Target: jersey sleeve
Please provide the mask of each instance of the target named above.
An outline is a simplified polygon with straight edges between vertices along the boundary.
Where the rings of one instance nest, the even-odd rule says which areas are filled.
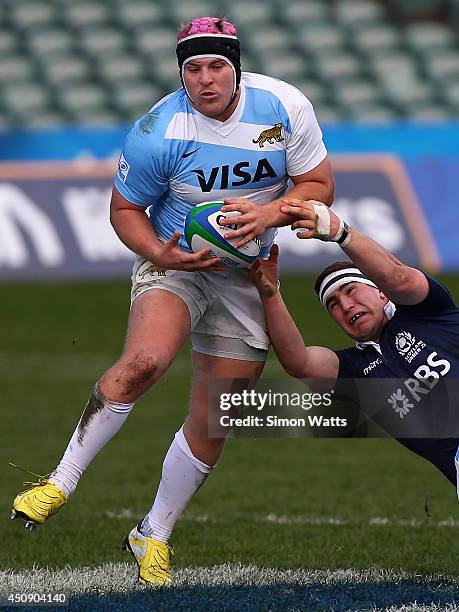
[[[291,133],[288,138],[286,154],[287,174],[290,176],[297,176],[305,173],[313,169],[321,163],[327,155],[327,151],[322,138],[322,133],[318,123],[311,102],[302,94],[298,91],[294,104],[290,105],[289,113],[291,125]]]
[[[167,188],[168,184],[164,167],[163,138],[159,138],[157,133],[145,133],[138,122],[131,130],[126,138],[118,164],[118,168],[114,181],[115,187],[122,196],[131,203],[144,207],[155,204]]]
[[[445,313],[457,309],[451,295],[444,285],[435,279],[427,275],[426,275],[429,285],[429,291],[425,299],[417,305],[397,305],[397,309],[409,311],[412,314],[424,315]]]
[[[346,410],[350,409],[348,402],[359,403],[359,396],[357,384],[357,372],[354,363],[355,356],[353,354],[355,349],[344,349],[336,351],[339,361],[339,368],[334,390],[334,400],[346,404]]]
[[[338,356],[339,362],[339,368],[337,377],[338,379],[342,378],[345,379],[357,377],[353,363],[352,354],[352,349],[344,349],[335,351],[336,355]]]

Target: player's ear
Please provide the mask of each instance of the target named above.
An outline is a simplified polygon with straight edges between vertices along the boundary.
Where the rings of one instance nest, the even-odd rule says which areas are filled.
[[[389,299],[382,291],[379,291],[379,295],[380,299],[386,303],[390,300]]]

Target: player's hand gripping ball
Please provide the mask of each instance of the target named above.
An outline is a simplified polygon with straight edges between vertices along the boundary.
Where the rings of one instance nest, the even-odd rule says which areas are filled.
[[[260,242],[258,237],[238,248],[233,245],[238,241],[238,237],[227,241],[223,236],[230,231],[238,228],[236,217],[241,214],[237,211],[222,213],[220,208],[224,205],[223,201],[214,201],[212,202],[205,202],[191,208],[187,216],[185,224],[185,238],[192,251],[197,252],[204,248],[211,248],[212,252],[208,257],[221,257],[222,261],[220,265],[229,268],[242,268],[247,267],[256,260],[260,252]],[[220,221],[229,217],[235,217],[235,225],[220,226]]]

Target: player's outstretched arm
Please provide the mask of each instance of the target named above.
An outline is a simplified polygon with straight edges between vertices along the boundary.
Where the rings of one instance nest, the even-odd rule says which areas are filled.
[[[207,248],[195,253],[189,253],[182,250],[178,245],[181,233],[177,232],[166,242],[160,241],[154,231],[143,207],[137,206],[127,201],[114,187],[110,207],[110,221],[120,240],[132,251],[154,263],[162,268],[189,271],[202,271],[221,270],[218,264],[221,262],[220,258],[207,258],[211,250]]]
[[[355,229],[350,227],[328,208],[318,201],[308,201],[290,200],[281,208],[284,212],[295,216],[297,220],[291,226],[293,230],[300,229],[306,230],[297,233],[297,237],[307,239],[314,238],[337,242],[346,254],[363,273],[370,278],[387,297],[396,303],[410,305],[417,304],[424,300],[428,293],[429,287],[427,279],[422,272],[403,263],[378,243]]]
[[[278,245],[273,245],[269,259],[265,261],[259,259],[254,262],[249,270],[250,277],[257,287],[264,307],[268,331],[273,347],[280,362],[289,375],[299,378],[312,378],[335,379],[338,373],[339,364],[337,355],[332,351],[324,347],[306,347],[302,337],[289,312],[283,300],[279,290]]]
[[[279,227],[288,225],[295,221],[295,217],[284,213],[281,209],[284,203],[283,197],[264,205],[260,206],[246,199],[226,199],[222,212],[237,211],[241,213],[238,223],[242,226],[236,230],[229,231],[224,237],[228,239],[241,238],[234,246],[239,247],[263,233],[268,227]],[[310,171],[301,175],[290,177],[294,185],[288,193],[288,197],[301,200],[314,199],[325,203],[330,206],[333,202],[334,196],[334,183],[331,165],[328,156],[317,167]],[[234,222],[234,218],[222,221],[222,225],[228,225]]]

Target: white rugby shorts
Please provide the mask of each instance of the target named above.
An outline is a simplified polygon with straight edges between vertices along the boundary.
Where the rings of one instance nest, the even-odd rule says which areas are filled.
[[[246,269],[205,272],[191,272],[162,269],[144,258],[137,257],[133,268],[131,298],[131,303],[144,292],[155,289],[167,290],[179,296],[188,306],[191,320],[191,339],[194,350],[211,355],[251,361],[265,361],[270,342],[267,333],[264,312],[257,289],[250,280]]]

